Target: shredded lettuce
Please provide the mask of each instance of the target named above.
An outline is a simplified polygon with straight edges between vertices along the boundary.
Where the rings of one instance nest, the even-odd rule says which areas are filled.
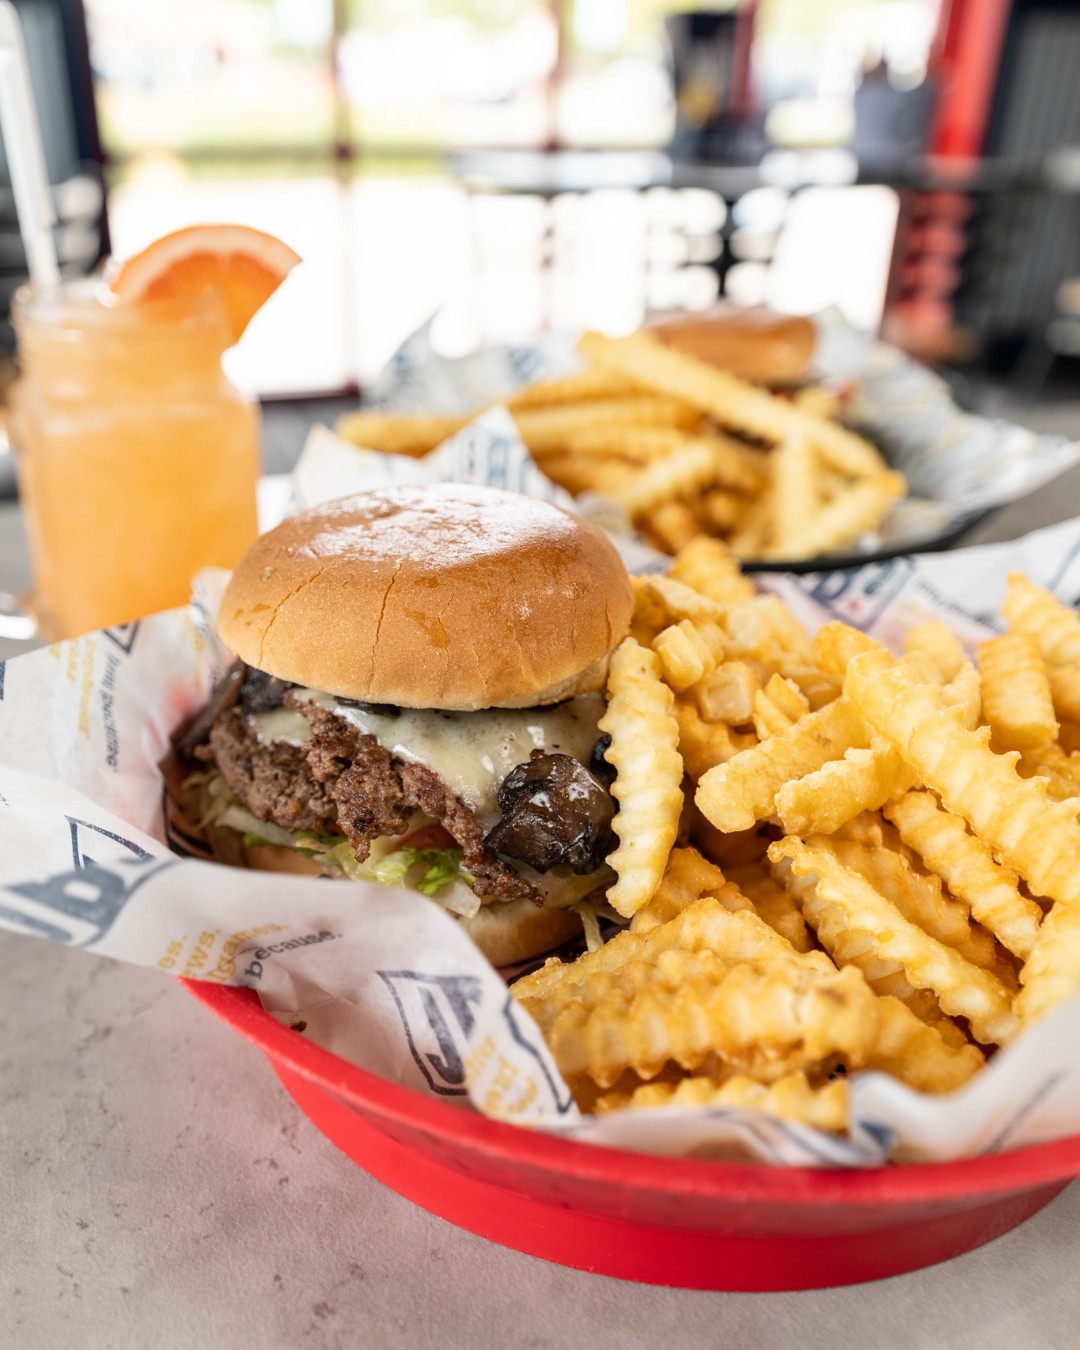
[[[384,884],[404,884],[410,871],[416,867],[418,873],[409,882],[424,894],[433,897],[457,878],[471,880],[461,867],[462,849],[426,849],[407,847],[388,853],[375,867],[375,879]]]

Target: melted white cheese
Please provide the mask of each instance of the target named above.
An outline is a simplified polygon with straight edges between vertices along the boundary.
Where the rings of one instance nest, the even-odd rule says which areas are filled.
[[[496,794],[500,784],[513,767],[528,760],[532,749],[569,755],[587,764],[598,735],[597,723],[605,708],[601,694],[583,695],[547,709],[493,709],[470,713],[448,713],[429,710],[403,709],[394,716],[338,703],[332,696],[309,689],[297,690],[298,697],[322,705],[349,722],[400,759],[425,764],[489,827],[500,815]],[[274,739],[260,728],[261,739]]]
[[[294,745],[301,745],[311,738],[311,727],[302,713],[282,707],[252,715],[259,741],[263,743],[282,741]]]

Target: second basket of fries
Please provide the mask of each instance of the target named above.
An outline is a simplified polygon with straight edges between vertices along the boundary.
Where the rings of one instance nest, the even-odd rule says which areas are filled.
[[[506,406],[527,449],[547,478],[577,498],[605,498],[623,511],[628,525],[653,547],[670,556],[699,536],[723,540],[737,557],[758,567],[805,567],[817,560],[852,561],[953,540],[985,512],[1030,490],[1080,456],[1080,446],[962,414],[940,380],[893,349],[859,338],[848,329],[754,312],[752,324],[740,313],[658,325],[616,338],[589,332],[573,343],[486,354],[475,371],[440,359],[423,343],[407,343],[376,390],[378,407],[347,414],[338,422],[338,435],[364,449],[413,457],[426,456],[491,404]],[[540,371],[539,376],[521,384],[520,370]],[[457,390],[452,410],[445,407],[448,389]]]

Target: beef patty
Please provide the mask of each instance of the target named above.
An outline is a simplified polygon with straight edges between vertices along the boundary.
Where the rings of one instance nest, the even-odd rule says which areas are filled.
[[[374,838],[403,834],[408,828],[410,812],[421,811],[439,821],[463,849],[463,865],[473,877],[473,888],[481,898],[505,900],[524,898],[541,905],[542,896],[525,878],[484,844],[484,830],[475,813],[455,796],[432,770],[421,764],[394,759],[372,736],[363,734],[329,710],[310,703],[297,704],[288,693],[283,702],[301,708],[312,729],[311,739],[299,746],[282,741],[260,742],[254,720],[239,706],[221,713],[209,732],[209,744],[194,751],[203,761],[214,760],[232,793],[256,817],[291,831],[341,832],[349,839],[360,862],[367,858]]]

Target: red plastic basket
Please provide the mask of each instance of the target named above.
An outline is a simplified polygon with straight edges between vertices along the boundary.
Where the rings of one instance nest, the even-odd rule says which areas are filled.
[[[264,1012],[254,992],[182,980],[191,995],[267,1054],[286,1089],[317,1128],[369,1174],[415,1203],[456,1225],[509,1247],[568,1266],[632,1280],[690,1288],[755,1291],[825,1287],[873,1280],[935,1264],[995,1239],[1036,1213],[1080,1173],[1080,1136],[963,1162],[854,1171],[831,1171],[661,1158],[575,1143],[500,1123],[379,1078],[306,1041]]]

